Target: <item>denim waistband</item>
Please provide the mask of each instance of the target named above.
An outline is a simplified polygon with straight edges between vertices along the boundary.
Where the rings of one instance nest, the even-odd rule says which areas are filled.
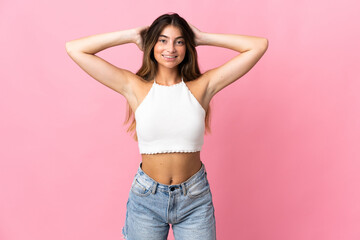
[[[183,193],[185,196],[187,192],[187,189],[198,181],[204,178],[204,177],[206,173],[205,165],[201,162],[201,166],[200,170],[190,177],[190,178],[183,182],[178,184],[170,185],[162,184],[156,181],[150,177],[141,169],[142,164],[141,162],[139,166],[136,175],[136,180],[138,181],[144,186],[148,188],[151,188],[152,193],[155,194],[156,190],[158,190],[167,192],[177,190],[175,189],[180,189]]]

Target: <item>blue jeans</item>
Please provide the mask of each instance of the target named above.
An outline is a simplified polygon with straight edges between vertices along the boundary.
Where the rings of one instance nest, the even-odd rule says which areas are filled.
[[[171,223],[174,235],[176,240],[212,240],[216,239],[216,234],[214,210],[210,188],[205,167],[203,163],[200,170],[183,183],[175,185],[166,185],[158,183],[141,170],[141,162],[132,183],[127,203],[127,207],[125,224],[122,230],[124,238],[128,240],[166,240],[168,235],[169,227]]]

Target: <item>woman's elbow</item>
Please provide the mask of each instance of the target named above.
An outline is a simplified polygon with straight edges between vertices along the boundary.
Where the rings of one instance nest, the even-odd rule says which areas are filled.
[[[267,38],[263,38],[262,48],[265,52],[267,49],[269,44],[269,40]]]
[[[269,42],[267,38],[259,38],[257,43],[255,44],[257,45],[253,48],[259,51],[264,52],[267,50]]]
[[[70,42],[69,41],[65,43],[65,48],[68,53],[70,50]]]
[[[69,53],[75,49],[74,47],[74,43],[73,45],[72,41],[67,41],[65,45],[66,51]]]

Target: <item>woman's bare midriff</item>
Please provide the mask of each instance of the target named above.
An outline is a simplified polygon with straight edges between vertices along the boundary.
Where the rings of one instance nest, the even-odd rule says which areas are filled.
[[[179,184],[186,181],[193,175],[199,171],[201,167],[200,151],[196,152],[182,153],[170,153],[148,154],[142,154],[142,163],[141,167],[144,172],[150,177],[154,180],[162,184],[169,185],[174,185]]]

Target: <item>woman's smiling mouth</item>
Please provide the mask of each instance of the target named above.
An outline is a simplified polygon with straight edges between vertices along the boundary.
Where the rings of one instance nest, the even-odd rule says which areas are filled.
[[[178,56],[167,55],[163,55],[162,53],[162,57],[168,60],[171,60],[176,58]]]

